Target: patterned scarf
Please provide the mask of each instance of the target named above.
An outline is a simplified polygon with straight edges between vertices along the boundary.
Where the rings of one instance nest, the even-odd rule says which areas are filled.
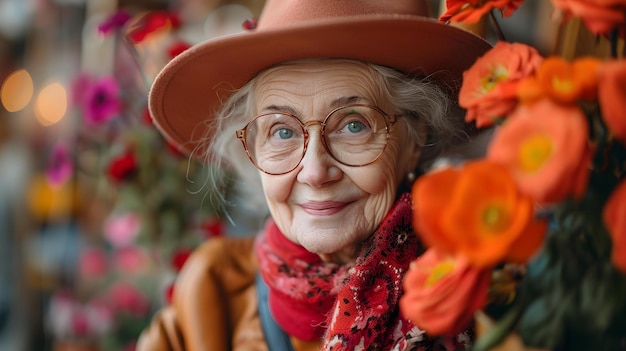
[[[403,194],[384,219],[381,225],[365,243],[355,263],[345,266],[324,262],[318,256],[291,242],[282,235],[273,221],[268,221],[264,234],[257,238],[256,251],[260,264],[260,272],[269,288],[269,304],[272,315],[285,332],[303,340],[316,340],[323,337],[324,350],[404,350],[410,348],[417,350],[429,350],[433,345],[433,340],[428,340],[422,331],[399,314],[398,302],[402,294],[402,279],[409,265],[423,250],[412,228],[412,206],[410,194]],[[453,349],[459,349],[455,341],[449,340],[444,343]]]

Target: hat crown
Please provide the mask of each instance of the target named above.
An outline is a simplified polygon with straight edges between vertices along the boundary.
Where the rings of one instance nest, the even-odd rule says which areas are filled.
[[[294,25],[304,24],[309,22],[322,21],[326,19],[345,17],[353,17],[362,15],[383,14],[387,15],[391,14],[421,16],[429,16],[427,2],[422,0],[267,0],[258,22],[258,29],[263,30],[288,27]]]

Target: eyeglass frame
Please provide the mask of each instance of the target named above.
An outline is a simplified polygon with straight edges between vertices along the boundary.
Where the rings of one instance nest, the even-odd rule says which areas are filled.
[[[309,134],[308,127],[316,124],[320,124],[320,135],[323,146],[332,159],[346,166],[353,167],[361,167],[369,165],[377,161],[385,151],[390,134],[390,129],[397,121],[402,114],[394,115],[390,115],[377,106],[366,104],[350,104],[338,107],[330,111],[322,121],[318,120],[312,120],[305,123],[300,120],[297,116],[287,112],[274,112],[257,115],[253,118],[241,129],[235,131],[235,135],[242,143],[247,156],[253,165],[262,172],[269,175],[281,175],[289,173],[298,167],[302,161],[306,153],[309,140]],[[325,130],[327,119],[336,112],[342,109],[351,107],[365,107],[373,109],[382,115],[385,121],[385,145],[375,159],[367,163],[356,165],[350,165],[337,159],[330,150],[325,135]],[[257,119],[269,115],[277,113],[291,117],[299,123],[304,132],[304,145],[300,159],[293,168],[283,172],[277,173],[271,173],[261,168],[254,160],[249,151],[246,140],[246,132],[248,127]]]

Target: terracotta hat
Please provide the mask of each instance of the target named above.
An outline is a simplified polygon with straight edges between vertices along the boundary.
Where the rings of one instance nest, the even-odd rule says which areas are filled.
[[[489,43],[468,31],[440,23],[428,17],[423,1],[413,0],[267,0],[256,29],[252,31],[205,41],[192,47],[168,63],[156,78],[151,90],[149,100],[150,110],[157,127],[169,141],[180,147],[183,152],[191,153],[196,149],[202,137],[207,136],[207,125],[234,90],[240,88],[262,70],[278,63],[305,58],[344,58],[366,61],[421,75],[431,75],[444,72],[438,79],[455,91],[460,84],[463,71],[470,67],[474,61],[491,47]]]

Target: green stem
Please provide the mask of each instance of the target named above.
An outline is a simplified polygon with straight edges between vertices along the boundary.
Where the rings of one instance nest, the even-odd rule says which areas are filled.
[[[492,25],[496,33],[499,40],[502,41],[506,41],[505,35],[504,34],[500,26],[499,25],[497,20],[494,14],[493,10],[489,12],[489,18]]]
[[[142,68],[140,57],[138,52],[135,46],[128,37],[128,36],[122,33],[119,33],[119,37],[126,48],[127,48],[133,59],[133,62],[136,66],[141,76],[141,78],[144,84],[144,88],[148,90],[150,89],[151,84],[148,79]]]
[[[472,347],[470,351],[487,351],[498,345],[511,333],[515,325],[519,319],[523,311],[523,306],[518,302],[513,305],[509,311],[488,330],[485,334],[478,338]]]

